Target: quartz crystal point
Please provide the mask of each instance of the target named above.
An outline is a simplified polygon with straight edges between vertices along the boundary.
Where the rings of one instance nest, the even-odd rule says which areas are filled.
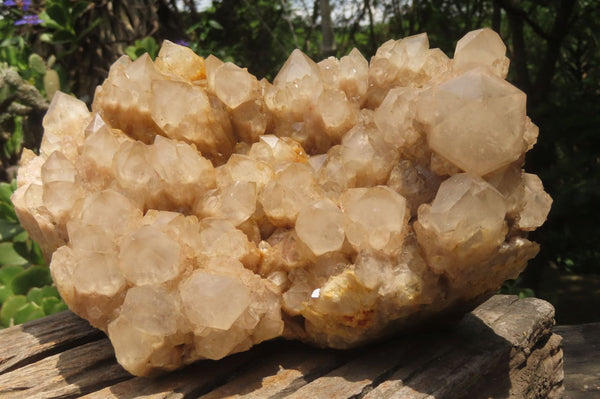
[[[466,72],[437,86],[430,88],[424,92],[417,113],[417,119],[426,125],[428,142],[431,149],[464,171],[482,176],[516,161],[522,154],[527,146],[524,138],[525,122],[525,110],[526,98],[525,94],[507,82],[482,70],[474,69]]]
[[[43,123],[45,131],[39,154],[24,150],[13,200],[22,225],[41,246],[58,289],[71,310],[108,334],[120,364],[135,375],[151,375],[174,369],[200,359],[218,359],[279,336],[334,348],[348,348],[400,331],[457,317],[492,295],[506,279],[516,278],[539,248],[525,237],[544,222],[552,202],[537,176],[523,172],[524,155],[535,143],[539,131],[526,115],[525,94],[504,80],[508,65],[504,45],[495,32],[487,29],[471,32],[458,42],[454,60],[429,46],[427,34],[387,41],[368,62],[356,48],[339,60],[332,57],[317,63],[295,49],[272,83],[255,78],[248,70],[210,56],[204,60],[187,48],[165,41],[155,62],[145,55],[132,62],[127,56],[117,60],[95,95],[91,112],[81,100],[57,92]]]
[[[499,39],[498,34],[489,28],[485,28],[469,32],[457,42],[454,58],[454,68],[458,70],[467,70],[475,66],[483,66],[488,67],[491,72],[502,79],[506,78],[508,72],[509,60],[505,55],[506,51],[506,47],[503,42]]]

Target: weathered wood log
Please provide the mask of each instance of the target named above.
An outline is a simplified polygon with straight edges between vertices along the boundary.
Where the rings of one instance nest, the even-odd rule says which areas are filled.
[[[561,338],[552,332],[554,311],[551,305],[539,299],[519,299],[512,296],[495,296],[462,319],[459,323],[434,332],[398,336],[366,347],[347,351],[317,349],[297,342],[278,340],[264,343],[247,352],[231,356],[220,361],[201,361],[186,368],[154,379],[132,377],[115,362],[112,348],[104,335],[68,311],[63,313],[0,331],[0,398],[136,398],[195,398],[212,399],[228,397],[241,398],[438,398],[560,398],[563,380]]]
[[[0,373],[5,373],[25,365],[33,363],[48,356],[60,353],[83,344],[101,339],[104,335],[102,332],[91,327],[88,322],[67,311],[0,331]]]

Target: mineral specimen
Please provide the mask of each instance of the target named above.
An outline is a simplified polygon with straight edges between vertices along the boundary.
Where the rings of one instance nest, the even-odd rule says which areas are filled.
[[[537,176],[522,172],[525,154],[535,143],[538,131],[525,114],[526,94],[505,81],[508,65],[504,44],[495,32],[487,29],[471,32],[459,41],[453,60],[429,46],[426,34],[384,43],[369,63],[356,49],[341,59],[330,58],[316,63],[296,49],[272,83],[255,78],[247,70],[212,56],[202,59],[187,48],[165,41],[155,62],[146,55],[132,61],[124,56],[112,66],[107,80],[97,89],[91,113],[82,101],[58,92],[43,122],[45,133],[39,155],[25,149],[13,201],[23,226],[41,246],[62,297],[73,311],[109,334],[119,362],[134,375],[150,375],[205,358],[218,359],[279,335],[333,348],[346,348],[469,309],[493,294],[506,279],[517,277],[539,248],[525,236],[544,222],[552,202]]]

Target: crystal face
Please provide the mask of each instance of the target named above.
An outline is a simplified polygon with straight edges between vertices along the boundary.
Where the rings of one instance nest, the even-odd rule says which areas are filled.
[[[465,171],[481,176],[514,162],[523,152],[526,144],[524,138],[526,97],[524,93],[500,78],[476,69],[469,71],[428,90],[419,104],[418,119],[428,126],[427,137],[431,149]]]
[[[155,62],[145,55],[133,62],[124,56],[113,65],[106,81],[97,89],[91,112],[80,100],[58,92],[44,120],[45,133],[39,156],[28,150],[23,151],[17,189],[12,198],[21,223],[42,248],[59,291],[70,309],[107,333],[120,363],[137,376],[172,370],[199,359],[218,359],[279,336],[328,347],[349,348],[439,318],[468,310],[496,292],[504,280],[517,277],[539,248],[525,237],[544,222],[552,202],[538,177],[522,170],[525,152],[534,146],[539,131],[525,114],[525,94],[503,80],[508,66],[504,44],[493,30],[472,31],[459,41],[453,61],[438,49],[430,49],[426,33],[384,43],[369,62],[355,49],[339,60],[332,57],[317,63],[295,49],[273,82],[257,79],[245,69],[210,56],[204,60],[185,47],[165,41]]]
[[[489,28],[485,28],[469,32],[458,41],[454,56],[454,67],[458,70],[467,70],[475,66],[484,66],[489,68],[491,72],[503,79],[506,78],[508,72],[509,60],[505,57],[506,47],[495,32]]]

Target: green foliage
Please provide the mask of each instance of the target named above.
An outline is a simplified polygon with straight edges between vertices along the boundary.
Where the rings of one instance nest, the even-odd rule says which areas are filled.
[[[540,175],[547,189],[554,199],[553,207],[546,225],[533,236],[542,242],[542,252],[536,262],[555,263],[565,271],[580,273],[600,273],[600,248],[598,238],[598,227],[600,223],[600,213],[597,208],[600,201],[600,159],[597,152],[600,147],[600,105],[600,95],[571,92],[566,92],[556,105],[547,108],[538,120],[541,132],[539,141],[531,155],[531,163]]]
[[[214,19],[212,19],[216,10],[213,6],[203,12],[203,17],[186,29],[186,33],[191,39],[190,48],[197,53],[205,55],[212,54],[224,61],[235,62],[232,54],[227,52],[228,48],[222,46],[216,38],[215,32],[219,32],[224,29],[222,25]]]
[[[32,49],[27,45],[22,37],[10,37],[0,42],[0,62],[3,62],[18,72],[21,77],[26,81],[32,84],[43,94],[45,94],[44,77],[54,63],[54,57],[49,58],[48,64],[44,61],[42,57],[36,53],[32,52]],[[7,97],[9,93],[3,93],[2,97]]]
[[[44,261],[41,251],[19,224],[10,196],[16,188],[16,182],[11,183],[0,183],[0,327],[8,327],[61,311],[67,308],[52,283],[50,272]]]
[[[18,219],[11,201],[10,198],[12,194],[16,189],[16,180],[11,183],[0,183],[0,219],[6,223],[14,224],[15,228],[17,228],[20,230],[14,232],[13,236],[23,231],[18,224]],[[0,234],[2,234],[2,240],[4,241],[13,237],[11,236],[5,236],[1,229]]]
[[[14,180],[11,184],[5,183],[0,183],[0,265],[4,266],[9,265],[25,266],[30,265],[42,265],[45,263],[39,246],[30,239],[27,233],[20,225],[11,200],[10,196],[16,188],[16,183]]]
[[[196,15],[187,32],[191,42],[190,47],[202,56],[213,54],[225,61],[230,61],[245,67],[259,78],[266,77],[272,79],[285,61],[290,52],[300,44],[294,28],[299,27],[293,24],[300,20],[292,20],[286,1],[279,2],[264,0],[250,2],[248,1],[221,0],[213,2],[213,6]],[[303,26],[307,25],[302,21]]]
[[[148,53],[151,58],[154,60],[158,52],[158,46],[156,40],[152,37],[147,37],[140,40],[135,41],[134,45],[129,46],[125,49],[125,53],[133,60],[137,59],[139,57],[145,53]]]
[[[58,45],[62,45],[65,49],[56,54],[59,59],[80,49],[83,42],[87,36],[103,22],[102,18],[97,18],[92,21],[83,30],[76,30],[76,21],[93,6],[92,2],[86,1],[56,0],[47,0],[45,3],[45,10],[40,13],[40,18],[44,21],[43,26],[47,28],[47,32],[43,33],[40,38],[42,41],[50,44],[57,48]]]
[[[0,62],[4,62],[17,71],[24,80],[34,85],[42,94],[46,94],[44,79],[48,71],[54,71],[51,75],[56,74],[56,71],[51,69],[55,66],[55,58],[52,54],[47,60],[34,51],[33,46],[37,28],[31,25],[15,26],[17,19],[23,16],[23,11],[16,9],[10,9],[8,13],[0,21],[0,37],[5,39],[0,41]],[[44,16],[44,24],[48,24],[52,25],[51,19],[43,12],[39,14]],[[41,34],[42,38],[52,36],[51,31]],[[46,97],[49,99],[56,89],[55,89]],[[46,4],[52,6],[52,2],[46,2]]]
[[[52,280],[47,266],[30,266],[14,277],[11,281],[11,288],[14,294],[21,295],[27,294],[32,287],[44,287],[52,284]]]
[[[0,21],[0,32],[2,32],[5,39],[0,42],[0,60],[17,69],[19,72],[23,72],[27,71],[29,66],[28,61],[28,55],[32,52],[23,36],[11,36],[13,32],[12,26],[8,23],[11,21]]]
[[[600,160],[598,156],[600,149],[600,40],[596,34],[600,29],[600,8],[595,1],[579,0],[576,5],[573,18],[576,23],[571,24],[561,47],[554,77],[552,91],[531,110],[532,119],[540,127],[540,135],[537,144],[527,157],[527,168],[540,175],[546,189],[555,200],[546,224],[531,236],[542,245],[540,255],[531,263],[533,267],[528,274],[540,273],[542,269],[556,266],[563,272],[600,274],[600,243],[598,232],[600,221]],[[534,33],[529,33],[526,39],[533,47],[541,47],[540,38]],[[531,59],[529,64],[542,63],[543,59]],[[541,22],[548,24],[545,13]],[[530,276],[530,280],[534,280],[536,276]]]
[[[47,266],[25,266],[3,265],[0,269],[0,327],[7,327],[65,310],[66,306],[60,298],[56,288],[52,286],[51,277]]]
[[[24,117],[20,116],[13,117],[14,129],[10,136],[4,144],[2,148],[3,153],[6,158],[17,156],[21,152],[24,134],[23,121],[24,123]]]
[[[28,137],[34,137],[41,134],[41,126],[31,126],[30,119],[37,119],[46,108],[47,103],[61,86],[59,74],[60,67],[56,63],[55,55],[50,55],[45,58],[37,52],[36,38],[40,32],[39,25],[43,22],[34,12],[31,2],[21,2],[16,6],[4,8],[0,6],[0,69],[4,70],[3,75],[7,73],[6,68],[17,72],[20,80],[11,78],[0,81],[0,162],[5,168],[16,164],[20,156],[24,144]],[[5,171],[2,169],[2,177],[6,179]],[[29,84],[33,85],[34,89]]]
[[[522,278],[517,278],[517,279],[505,281],[498,293],[508,295],[517,295],[520,299],[525,298],[531,297],[535,297],[535,292],[530,288],[524,287],[523,284]]]

